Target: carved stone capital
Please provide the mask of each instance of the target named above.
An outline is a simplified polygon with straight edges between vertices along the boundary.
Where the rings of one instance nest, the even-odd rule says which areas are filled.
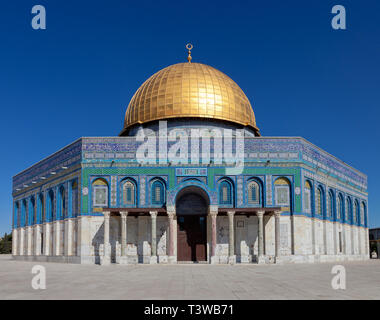
[[[265,211],[256,211],[256,214],[258,218],[262,218],[265,213]]]
[[[126,219],[128,215],[128,211],[120,211],[120,215],[122,219]]]
[[[276,218],[280,217],[282,211],[274,211],[274,214]]]
[[[154,217],[154,220],[157,216],[158,212],[156,211],[152,211],[148,212],[150,213],[152,220]]]
[[[209,215],[212,216],[216,216],[218,213],[218,206],[216,205],[210,205],[209,208]]]
[[[227,215],[230,217],[234,217],[235,213],[235,211],[227,211]]]
[[[175,206],[167,206],[167,215],[170,217],[174,217],[176,214]]]
[[[109,219],[110,217],[111,212],[109,211],[104,211],[103,214],[105,219]]]

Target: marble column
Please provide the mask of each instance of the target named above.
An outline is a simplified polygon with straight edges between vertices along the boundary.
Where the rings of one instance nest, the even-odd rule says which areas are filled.
[[[168,206],[167,211],[168,218],[169,224],[169,243],[168,258],[168,262],[171,263],[176,263],[176,257],[174,253],[175,243],[174,233],[175,231],[174,226],[175,208],[169,208]]]
[[[128,211],[122,211],[120,212],[121,222],[121,256],[126,256],[127,246],[127,221]]]
[[[216,254],[217,236],[217,222],[218,208],[215,206],[210,206],[210,210],[209,214],[211,218],[211,257],[210,262],[211,264],[215,264],[220,263]]]
[[[17,228],[14,228],[12,231],[12,255],[17,255],[19,254],[18,245],[18,232]]]
[[[121,211],[120,213],[121,233],[121,256],[118,258],[119,264],[128,264],[127,249],[127,223],[128,211]]]
[[[258,218],[258,257],[257,261],[259,264],[264,263],[265,263],[264,250],[264,229],[263,218],[265,211],[257,211],[256,214]]]
[[[19,255],[24,255],[24,247],[25,239],[24,241],[25,234],[25,230],[24,228],[20,228],[19,234],[20,233],[19,250]]]
[[[71,256],[73,249],[72,251],[73,242],[72,244],[73,234],[73,222],[71,218],[65,220],[65,233],[64,252],[65,256]]]
[[[32,231],[33,231],[31,226],[28,226],[27,229],[27,255],[31,255],[33,254],[32,249],[32,244],[33,238]]]
[[[110,221],[110,212],[106,211],[104,213],[103,211],[104,219],[104,239],[103,250],[103,254],[100,258],[100,264],[102,265],[106,265],[110,264],[111,260],[111,248],[109,239]]]
[[[236,262],[235,248],[234,229],[234,219],[235,211],[228,211],[227,214],[228,214],[229,222],[229,263],[231,264],[235,264]]]
[[[34,226],[34,255],[41,255],[41,226],[38,224]]]
[[[43,255],[47,256],[51,255],[50,248],[50,228],[50,223],[45,222],[44,227],[44,244]]]
[[[156,264],[157,262],[157,234],[156,227],[157,215],[157,211],[150,211],[151,219],[151,252],[150,263],[152,264]]]
[[[274,212],[275,220],[275,257],[276,263],[278,263],[280,259],[279,256],[280,258],[280,217],[281,211],[276,211]]]
[[[58,220],[54,222],[54,238],[53,255],[58,256],[60,255],[60,221]]]

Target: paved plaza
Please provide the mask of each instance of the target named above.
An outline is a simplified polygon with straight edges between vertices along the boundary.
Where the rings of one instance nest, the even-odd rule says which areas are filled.
[[[331,272],[333,264],[253,265],[207,265],[203,264],[163,265],[134,265],[128,266],[114,265],[106,266],[24,262],[12,260],[11,255],[0,255],[0,299],[380,299],[380,260],[373,260],[362,262],[349,262],[341,263],[346,268],[346,290],[333,290],[330,282],[334,276]],[[31,273],[32,267],[37,264],[46,266],[46,290],[34,290],[31,285],[32,278],[36,275]]]

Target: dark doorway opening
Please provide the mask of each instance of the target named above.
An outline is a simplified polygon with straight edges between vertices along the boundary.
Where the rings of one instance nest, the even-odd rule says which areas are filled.
[[[207,261],[207,221],[208,197],[204,195],[204,191],[197,188],[189,187],[178,198],[176,205],[177,223],[177,261],[189,262],[196,262]]]
[[[180,261],[194,261],[192,262],[207,261],[207,252],[206,221],[206,216],[180,216],[176,218],[178,222],[177,247],[177,260]]]

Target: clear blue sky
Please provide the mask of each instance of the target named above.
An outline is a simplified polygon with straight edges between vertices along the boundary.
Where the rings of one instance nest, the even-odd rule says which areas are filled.
[[[369,179],[369,213],[371,227],[380,226],[380,108],[380,0],[356,1],[269,1],[158,1],[64,1],[2,1],[0,25],[0,130],[2,144],[0,162],[0,234],[11,231],[11,190],[12,176],[82,136],[116,136],[122,127],[125,110],[131,97],[143,81],[156,71],[170,64],[186,61],[185,43],[194,43],[193,61],[211,65],[224,72],[237,82],[250,99],[262,134],[268,136],[301,136],[368,175]],[[47,13],[47,29],[39,32],[31,28],[31,8],[37,4],[45,5]],[[336,4],[344,5],[347,12],[347,30],[333,30],[331,26],[331,8]]]

